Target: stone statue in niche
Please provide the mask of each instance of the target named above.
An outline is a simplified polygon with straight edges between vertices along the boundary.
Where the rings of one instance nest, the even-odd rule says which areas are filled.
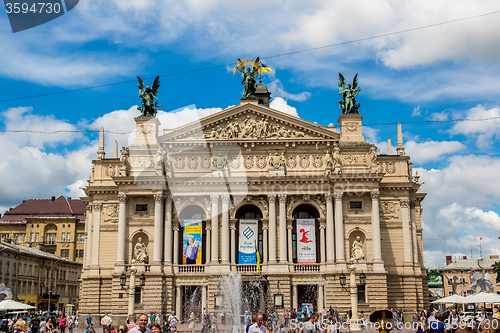
[[[129,160],[130,156],[129,155],[129,151],[128,147],[122,147],[120,159],[121,164],[120,169],[120,176],[128,176],[129,170]]]
[[[329,149],[328,151],[327,149],[325,156],[325,160],[326,168],[331,170],[333,166],[333,161],[332,156]]]
[[[364,258],[363,243],[360,236],[357,236],[355,240],[353,241],[351,249],[351,258],[353,258],[355,260],[363,260]]]
[[[143,241],[142,242],[142,237],[139,237],[134,247],[133,259],[137,262],[139,263],[143,263],[147,264],[149,261],[147,250],[147,248]]]

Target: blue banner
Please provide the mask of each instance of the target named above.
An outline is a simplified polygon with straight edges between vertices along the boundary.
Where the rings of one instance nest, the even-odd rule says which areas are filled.
[[[257,238],[258,220],[239,220],[239,249],[238,264],[257,264]]]

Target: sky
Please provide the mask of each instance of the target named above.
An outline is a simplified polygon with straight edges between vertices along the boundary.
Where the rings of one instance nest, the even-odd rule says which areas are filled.
[[[396,143],[398,122],[402,123],[406,152],[420,176],[421,190],[428,193],[423,203],[424,264],[430,268],[444,266],[446,255],[478,258],[500,253],[500,177],[500,134],[500,34],[498,30],[500,7],[497,1],[451,0],[309,1],[161,0],[84,0],[63,16],[37,27],[13,34],[3,9],[0,18],[0,106],[0,213],[28,199],[65,195],[79,198],[91,171],[91,160],[96,158],[98,131],[102,125],[106,131],[106,152],[110,157],[114,139],[123,147],[130,143],[139,100],[135,77],[139,74],[148,85],[157,74],[161,77],[159,100],[164,105],[158,115],[163,128],[173,128],[238,104],[243,90],[240,77],[231,73],[238,57],[259,58],[274,71],[261,77],[273,96],[271,107],[322,125],[336,124],[339,115],[338,72],[350,80],[358,73],[360,92],[357,99],[363,119],[365,139],[387,153],[387,137]]]

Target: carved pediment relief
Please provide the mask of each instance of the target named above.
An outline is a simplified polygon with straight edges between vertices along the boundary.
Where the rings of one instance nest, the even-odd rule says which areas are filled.
[[[212,115],[169,132],[163,136],[164,140],[229,140],[261,140],[284,139],[338,139],[340,135],[324,127],[270,108],[259,105],[247,104],[241,104],[239,105],[222,111],[216,114]]]

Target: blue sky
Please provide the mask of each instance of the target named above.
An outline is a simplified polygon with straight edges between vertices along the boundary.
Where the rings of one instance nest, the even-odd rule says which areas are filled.
[[[96,157],[96,133],[87,133],[104,126],[107,131],[132,132],[139,101],[135,80],[137,75],[147,79],[161,74],[160,103],[165,104],[160,114],[163,126],[174,127],[221,110],[238,103],[243,89],[240,77],[232,75],[231,69],[237,58],[258,57],[274,71],[262,77],[274,97],[272,107],[322,125],[335,124],[340,113],[337,81],[339,71],[349,80],[358,72],[365,138],[386,153],[388,136],[396,143],[396,126],[379,124],[402,122],[406,150],[421,178],[422,191],[429,193],[423,204],[425,262],[428,267],[442,266],[446,254],[478,257],[480,237],[484,255],[499,254],[500,218],[499,142],[500,116],[500,36],[498,32],[499,6],[496,1],[411,0],[405,1],[311,1],[279,0],[273,1],[195,0],[173,1],[133,0],[84,0],[68,13],[53,21],[32,29],[12,34],[5,11],[0,14],[0,87],[0,156],[0,212],[17,205],[24,199],[63,194],[77,197],[90,172],[90,160]],[[127,145],[131,135],[106,134],[107,156],[112,153],[112,142],[118,139],[120,147]],[[85,131],[80,133],[36,134],[28,131],[62,130]],[[70,89],[75,92],[32,98],[25,97],[52,93]],[[438,122],[465,118],[490,120]],[[360,39],[364,41],[322,48],[326,46]],[[475,16],[475,18],[426,27]],[[387,35],[409,29],[413,31]],[[4,130],[20,130],[25,132],[8,132]]]

